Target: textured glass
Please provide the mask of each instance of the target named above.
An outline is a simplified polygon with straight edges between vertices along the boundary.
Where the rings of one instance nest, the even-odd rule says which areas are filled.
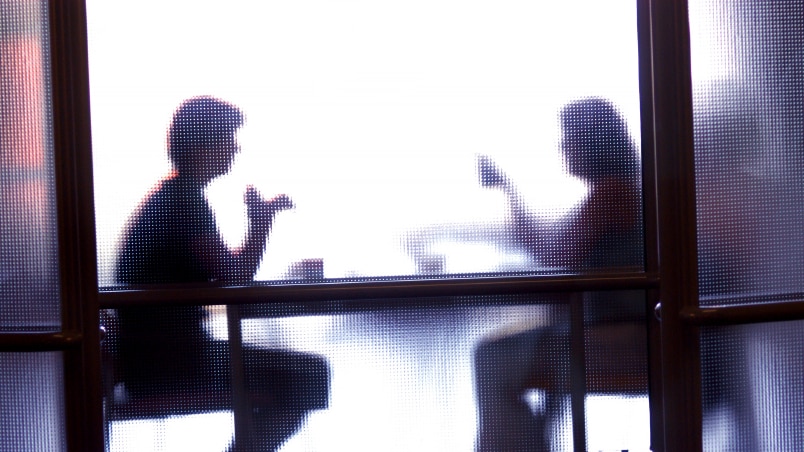
[[[326,314],[293,314],[292,307],[261,305],[243,308],[242,330],[248,398],[255,408],[253,422],[261,426],[259,416],[278,393],[294,401],[278,402],[279,408],[293,406],[303,415],[298,430],[266,430],[286,438],[282,451],[348,450],[353,451],[458,451],[483,450],[572,450],[572,423],[569,407],[569,296],[503,297],[379,300],[337,303],[338,309]],[[114,451],[153,450],[177,448],[197,450],[223,450],[233,436],[233,415],[227,402],[229,395],[226,309],[220,307],[207,308],[203,336],[191,338],[177,359],[182,371],[159,368],[159,364],[114,366],[128,360],[120,343],[110,338],[105,347],[106,402],[111,418],[109,443]],[[588,315],[584,327],[587,356],[586,422],[589,450],[649,450],[646,332],[644,323],[632,315],[645,304],[641,292],[612,292],[576,296],[590,314],[596,312],[593,306],[615,295],[631,301],[637,308],[609,310],[605,318]],[[107,325],[121,320],[115,311],[105,311]],[[203,400],[192,396],[175,398],[176,394],[196,394],[199,390],[205,393]],[[151,360],[162,362],[159,350],[152,350]],[[198,357],[203,361],[195,367],[186,360]],[[181,341],[181,330],[172,341]]]
[[[723,302],[716,298],[726,295],[749,296],[804,291],[804,230],[801,226],[804,219],[804,69],[804,0],[761,2],[745,0],[726,2],[714,0],[690,0],[690,12],[698,216],[699,269],[702,304]]]
[[[66,451],[65,440],[65,420],[63,390],[62,354],[57,352],[45,353],[0,353],[0,452],[17,452]]]
[[[702,349],[704,413],[704,451],[738,450],[759,450],[766,451],[799,450],[804,442],[804,431],[801,427],[804,422],[804,375],[801,371],[801,357],[804,353],[802,337],[804,321],[792,321],[779,323],[713,328],[703,330]]]
[[[47,12],[43,2],[31,1],[0,1],[0,108],[0,331],[57,329],[59,325],[59,293],[52,133],[49,82]]]
[[[101,287],[133,283],[117,263],[127,244],[140,240],[126,235],[136,227],[172,242],[177,229],[132,218],[137,209],[190,220],[184,234],[202,230],[216,242],[199,245],[213,261],[227,250],[248,249],[249,238],[267,233],[255,224],[261,201],[286,193],[261,211],[270,218],[270,238],[256,269],[227,263],[228,271],[202,271],[203,280],[252,280],[391,278],[402,276],[623,269],[642,270],[638,68],[635,1],[578,0],[557,2],[439,0],[413,3],[308,1],[291,3],[231,1],[225,4],[156,0],[129,9],[111,1],[87,1],[99,276]],[[231,103],[245,118],[235,126],[237,142],[213,141],[213,131],[171,134],[184,101],[206,95]],[[166,255],[186,254],[189,245],[161,253],[134,250],[128,263],[177,268]],[[177,192],[165,183],[189,173],[199,178],[190,195],[171,204],[155,200]],[[185,168],[184,157],[167,149],[185,147],[204,162],[220,161],[214,175]],[[574,221],[610,225],[600,236],[573,227]],[[609,102],[611,108],[590,102],[574,109],[565,107],[576,100],[592,98]],[[170,283],[179,280],[164,273],[148,283]],[[190,122],[217,124],[214,114]],[[559,252],[571,243],[575,251]]]
[[[781,301],[804,289],[801,276],[804,265],[804,177],[804,1],[788,0],[774,2],[698,0],[689,2],[690,12],[698,217],[699,275],[701,305],[767,301]],[[702,362],[704,450],[796,450],[802,447],[802,381],[800,369],[802,322],[734,326],[702,329]]]

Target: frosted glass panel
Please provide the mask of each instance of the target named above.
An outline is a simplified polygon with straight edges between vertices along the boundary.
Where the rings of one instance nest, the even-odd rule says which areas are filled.
[[[59,327],[59,291],[52,133],[49,79],[47,12],[43,2],[1,2],[2,26],[0,30],[0,135],[0,331],[55,329]]]
[[[272,280],[591,270],[619,267],[642,270],[639,164],[639,105],[635,2],[578,0],[560,2],[439,0],[423,2],[362,1],[338,2],[310,0],[289,3],[236,1],[205,3],[159,0],[131,8],[104,1],[87,1],[100,286],[133,283],[116,268],[135,224],[134,212],[172,211],[170,206],[145,201],[177,191],[163,183],[188,173],[167,148],[182,146],[169,136],[185,101],[206,94],[236,107],[243,116],[227,134],[236,133],[237,143],[188,138],[196,151],[203,146],[223,162],[211,183],[193,189],[194,213],[172,209],[176,217],[204,219],[189,227],[217,237],[205,251],[247,248],[251,219],[260,198],[284,194],[269,211],[277,210],[262,260],[254,271],[207,274],[202,280],[241,279]],[[551,255],[573,236],[564,223],[583,215],[597,176],[616,169],[607,160],[615,160],[623,181],[595,191],[624,202],[593,215],[621,221],[619,233],[604,237],[589,259],[564,262]],[[564,153],[570,148],[604,157],[583,168],[564,163]],[[594,106],[562,114],[568,104],[588,97],[607,101],[611,110]],[[178,282],[162,273],[162,279],[146,278],[138,282]],[[546,230],[559,237],[539,237]]]
[[[65,422],[63,388],[62,354],[57,352],[47,353],[0,353],[0,452],[15,452],[66,451],[65,440]]]
[[[768,2],[697,0],[689,2],[690,12],[698,216],[698,234],[701,305],[729,303],[727,296],[737,296],[742,302],[794,300],[803,289],[801,274],[804,269],[804,208],[804,58],[804,1],[792,0]],[[777,323],[702,329],[702,361],[704,450],[794,450],[800,448],[802,412],[800,363],[802,322]]]
[[[804,290],[800,276],[804,267],[804,208],[804,97],[804,2],[797,0],[767,2],[696,0],[690,2],[691,45],[694,94],[695,148],[698,205],[700,284],[702,296],[765,294]]]
[[[260,305],[247,308],[242,322],[246,388],[255,413],[251,420],[269,433],[265,441],[282,441],[282,451],[445,451],[572,450],[572,421],[569,408],[570,342],[568,296],[507,296],[338,302],[339,308],[322,315],[288,315],[287,307]],[[112,422],[108,441],[113,451],[151,450],[192,444],[193,450],[223,450],[233,435],[226,309],[206,308],[203,331],[163,333],[161,328],[134,336],[124,326],[136,313],[130,308],[104,312],[107,326],[119,321],[120,331],[106,343],[107,412]],[[644,320],[632,316],[644,306],[644,292],[606,292],[577,295],[589,313],[606,312],[602,318],[588,318],[584,325],[587,376],[586,417],[589,450],[648,450],[650,437],[647,397],[647,340]],[[297,429],[283,430],[266,413],[265,406],[274,406],[274,412],[298,412]],[[161,350],[146,347],[149,340],[161,340]],[[620,304],[602,310],[616,298]]]
[[[731,450],[797,450],[804,440],[801,427],[804,417],[804,377],[800,371],[801,356],[804,351],[802,336],[804,321],[787,322],[707,329],[703,332],[702,347],[704,414],[704,451]]]

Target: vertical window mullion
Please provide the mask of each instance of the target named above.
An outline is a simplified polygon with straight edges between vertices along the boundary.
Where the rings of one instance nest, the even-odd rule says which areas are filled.
[[[68,451],[103,450],[102,410],[99,339],[99,313],[97,305],[97,285],[90,143],[89,100],[85,9],[82,1],[59,2],[51,0],[49,7],[52,106],[53,110],[53,134],[57,188],[56,193],[58,212],[60,274],[62,286],[62,325],[65,330],[79,331],[83,338],[80,347],[65,352],[65,402]]]
[[[702,425],[700,383],[700,358],[697,328],[686,325],[680,320],[680,313],[683,308],[697,305],[697,251],[693,153],[689,31],[686,1],[654,0],[652,4],[652,49],[655,147],[657,179],[658,241],[660,250],[659,265],[662,327],[661,332],[665,450],[672,451],[678,450],[693,451],[702,449]]]

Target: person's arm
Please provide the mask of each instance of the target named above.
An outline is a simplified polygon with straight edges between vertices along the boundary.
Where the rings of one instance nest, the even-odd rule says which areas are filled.
[[[248,220],[248,227],[243,245],[237,249],[228,248],[218,233],[213,236],[201,237],[196,241],[196,253],[202,257],[202,261],[213,280],[229,282],[244,282],[252,280],[258,269],[267,244],[268,238],[275,214],[279,212],[293,207],[293,203],[287,195],[279,195],[269,200],[265,200],[254,187],[248,187],[245,196]]]
[[[613,178],[605,179],[592,184],[587,198],[565,219],[555,222],[542,222],[528,213],[525,204],[514,183],[488,157],[482,156],[477,159],[481,186],[502,189],[508,200],[515,240],[521,246],[528,250],[542,264],[551,267],[572,269],[578,267],[592,248],[606,231],[616,228],[629,228],[638,220],[639,213],[632,200],[640,198],[639,189],[632,184]]]
[[[546,244],[551,242],[550,238],[552,231],[551,224],[544,221],[540,221],[528,212],[526,205],[516,186],[504,171],[488,156],[480,155],[477,159],[477,167],[480,186],[502,190],[506,197],[511,218],[512,235],[515,242],[537,258],[543,264],[552,265],[543,254]]]

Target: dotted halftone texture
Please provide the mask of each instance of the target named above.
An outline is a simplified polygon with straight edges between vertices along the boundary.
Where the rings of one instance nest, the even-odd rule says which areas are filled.
[[[339,432],[326,440],[353,450],[370,450],[373,440],[377,450],[472,450],[477,442],[479,450],[548,450],[567,447],[572,422],[568,409],[570,343],[567,306],[539,303],[556,299],[521,296],[498,297],[442,298],[423,300],[397,300],[398,306],[363,312],[244,320],[243,335],[246,345],[264,348],[280,347],[323,356],[331,368],[330,408],[314,415],[320,427]],[[590,325],[586,327],[590,380],[609,394],[645,396],[647,389],[646,339],[644,325],[634,321],[609,327]],[[630,383],[627,391],[620,391],[626,381]]]
[[[62,354],[57,352],[46,353],[0,353],[0,452],[12,452],[65,451],[65,419],[63,393],[64,385],[62,367]]]
[[[53,330],[59,327],[59,295],[57,241],[52,134],[48,60],[47,11],[39,2],[1,2],[0,7],[0,121],[0,330]]]
[[[804,287],[801,276],[804,265],[804,153],[804,1],[798,0],[771,2],[698,0],[689,2],[693,60],[695,162],[698,217],[699,283],[702,305],[731,303],[727,297],[736,296],[749,303],[755,294],[771,301],[774,295],[801,292]],[[798,450],[802,443],[802,375],[800,371],[801,345],[801,321],[703,329],[701,342],[704,430],[704,450]],[[696,53],[708,58],[695,58]]]
[[[692,53],[710,55],[707,60],[693,58],[693,62],[710,67],[693,67],[695,159],[697,186],[700,292],[703,297],[779,293],[804,290],[801,274],[804,269],[804,208],[804,92],[804,3],[800,0],[773,2],[697,0],[691,3]],[[719,72],[719,77],[699,75]],[[702,303],[722,303],[704,299]]]
[[[400,299],[396,308],[383,301],[385,308],[371,308],[371,302],[354,305],[345,303],[328,314],[294,315],[284,307],[260,306],[263,317],[243,319],[242,326],[249,386],[260,384],[269,391],[276,374],[271,371],[268,355],[248,352],[282,351],[302,365],[282,364],[308,377],[294,379],[298,384],[285,393],[318,407],[309,412],[306,424],[288,441],[290,450],[472,450],[477,436],[478,403],[477,395],[481,385],[499,393],[508,389],[497,384],[504,378],[524,378],[518,396],[526,410],[539,410],[526,400],[530,373],[548,370],[566,382],[569,342],[561,332],[566,325],[567,308],[544,304],[548,297],[507,296],[475,298]],[[136,430],[136,435],[152,437],[155,444],[176,444],[178,433],[167,424],[156,421],[149,431]],[[207,323],[209,333],[216,339],[224,339],[226,332],[225,310],[214,308]],[[560,415],[547,433],[555,444],[565,438],[552,432],[569,428],[564,406],[560,406]],[[197,435],[225,436],[232,430],[229,422],[204,427]],[[112,427],[111,444],[123,444],[138,438],[127,438],[121,422]],[[133,402],[137,395],[118,385],[111,395],[123,410],[127,394]],[[329,370],[329,385],[325,392],[321,392],[319,363],[310,357],[323,360]],[[209,354],[206,367],[221,369],[229,363],[223,355]],[[483,348],[494,351],[484,368],[479,355]],[[174,374],[173,390],[180,390],[188,381]],[[490,416],[505,419],[506,413],[491,408]],[[228,392],[228,388],[208,387],[207,395],[211,398],[217,389]],[[525,435],[538,437],[532,427]],[[132,416],[132,412],[122,412],[122,417]],[[323,407],[319,402],[322,394],[325,398]],[[198,352],[187,349],[188,356]]]
[[[357,245],[351,250],[344,246],[326,259],[313,257],[283,262],[288,257],[271,252],[284,246],[293,235],[282,235],[283,216],[278,218],[261,267],[283,266],[286,270],[272,279],[320,280],[335,272],[334,278],[388,278],[453,274],[542,272],[548,269],[570,272],[605,270],[626,270],[639,271],[643,269],[642,205],[640,197],[640,166],[638,148],[617,105],[603,98],[588,98],[569,103],[560,114],[566,144],[574,150],[567,171],[596,187],[589,200],[554,223],[542,226],[538,217],[550,212],[525,209],[523,221],[510,215],[509,202],[527,204],[539,197],[550,199],[558,196],[553,193],[528,194],[532,199],[513,200],[503,195],[502,184],[510,182],[512,191],[528,185],[529,181],[508,179],[490,159],[478,161],[477,185],[469,188],[489,187],[487,194],[500,190],[498,213],[470,221],[440,224],[421,215],[420,224],[411,224],[403,230],[389,226],[370,233],[398,246],[371,250]],[[195,98],[190,108],[183,107],[176,112],[168,134],[169,154],[179,174],[198,169],[199,162],[204,162],[204,170],[224,174],[228,168],[226,139],[241,122],[240,111],[232,111],[208,99]],[[165,283],[180,282],[166,277],[177,265],[170,261],[178,255],[170,243],[175,236],[197,232],[189,230],[168,231],[162,224],[167,222],[160,217],[151,224],[141,224],[136,238],[125,237],[117,254],[116,283]],[[195,198],[195,209],[177,197],[164,196],[167,200],[156,210],[155,200],[168,183],[164,180],[140,205],[135,214],[145,215],[151,207],[154,215],[168,217],[175,214],[180,219],[168,224],[182,226],[179,220],[214,206],[201,196]],[[119,266],[119,256],[129,252],[125,247],[137,242],[167,240],[149,254],[142,252],[126,257],[126,266],[150,269],[148,278],[131,274]],[[215,210],[214,227],[222,233],[222,225],[240,224],[244,229],[248,221],[242,208],[229,211]],[[370,209],[363,212],[369,217],[336,217],[337,222],[345,222],[360,230],[374,213]],[[399,188],[391,182],[375,184],[375,191],[397,197]],[[377,261],[373,266],[358,265],[359,270],[351,269],[342,261]],[[581,259],[554,257],[578,254]],[[130,219],[124,234],[130,233],[133,226]],[[387,273],[374,268],[394,268]],[[322,246],[321,253],[326,254],[328,246]],[[421,168],[422,176],[431,170]],[[176,210],[186,206],[186,213]],[[567,248],[580,249],[577,254]]]
[[[801,427],[804,417],[804,380],[800,369],[801,357],[804,350],[801,339],[803,323],[799,320],[779,323],[710,328],[703,330],[701,343],[704,414],[704,450],[798,450],[804,440]]]

